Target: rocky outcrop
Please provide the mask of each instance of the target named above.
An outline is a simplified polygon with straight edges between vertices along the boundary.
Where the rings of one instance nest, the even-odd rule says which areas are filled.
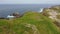
[[[14,12],[16,13],[11,14],[17,18],[21,16],[20,15],[18,12]]]
[[[43,15],[48,17],[52,19],[54,21],[56,21],[55,25],[56,23],[60,24],[60,6],[52,6],[54,7],[47,8],[46,7],[42,13]]]

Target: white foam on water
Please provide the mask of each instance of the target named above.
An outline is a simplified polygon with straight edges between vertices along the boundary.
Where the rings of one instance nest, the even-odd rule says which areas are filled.
[[[41,8],[39,12],[38,10],[39,13],[43,11],[44,8]]]

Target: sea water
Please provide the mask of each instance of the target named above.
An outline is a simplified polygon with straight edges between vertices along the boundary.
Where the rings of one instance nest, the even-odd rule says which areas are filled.
[[[39,12],[41,8],[45,8],[53,6],[54,5],[48,4],[0,4],[0,17],[7,17],[7,15],[9,15],[15,12],[19,12],[20,14],[20,15],[26,12],[27,11],[34,11]]]

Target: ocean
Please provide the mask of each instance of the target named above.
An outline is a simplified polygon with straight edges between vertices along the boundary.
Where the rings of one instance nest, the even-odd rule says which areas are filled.
[[[21,15],[27,11],[38,11],[36,12],[40,11],[41,8],[47,8],[52,6],[54,5],[48,4],[0,4],[0,17],[7,17],[7,15],[9,15],[15,12],[19,12],[20,14]]]

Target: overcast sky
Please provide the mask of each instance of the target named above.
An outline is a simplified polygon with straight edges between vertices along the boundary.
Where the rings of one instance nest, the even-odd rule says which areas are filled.
[[[60,0],[0,0],[0,4],[60,4]]]

